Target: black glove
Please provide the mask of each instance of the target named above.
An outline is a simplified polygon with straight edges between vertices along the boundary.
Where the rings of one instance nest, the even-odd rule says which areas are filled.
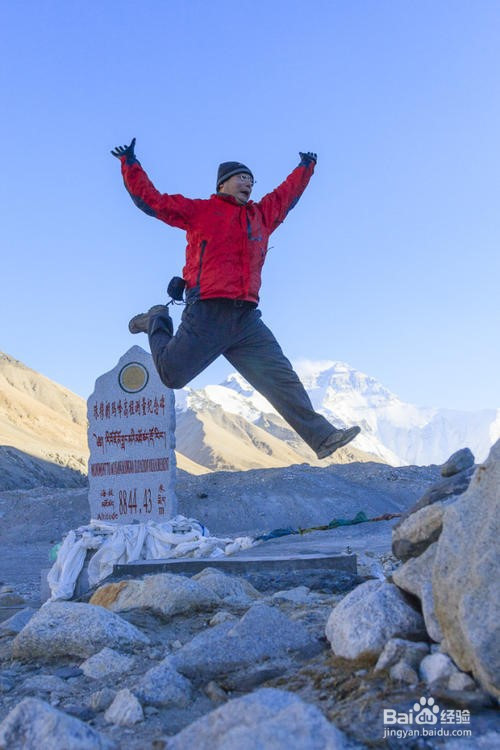
[[[121,159],[122,157],[126,157],[127,164],[131,164],[137,161],[134,150],[136,141],[136,138],[134,137],[131,142],[129,146],[119,146],[112,150],[111,149],[111,154],[117,158]]]
[[[317,154],[312,152],[299,152],[299,157],[300,155],[301,160],[300,164],[304,166],[308,166],[312,163],[316,164],[317,162]]]

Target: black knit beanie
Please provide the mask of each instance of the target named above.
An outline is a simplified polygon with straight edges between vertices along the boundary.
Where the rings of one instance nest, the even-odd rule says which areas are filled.
[[[218,168],[216,190],[218,191],[220,185],[232,176],[243,173],[248,174],[254,179],[250,169],[242,163],[234,161],[228,161],[220,164]]]

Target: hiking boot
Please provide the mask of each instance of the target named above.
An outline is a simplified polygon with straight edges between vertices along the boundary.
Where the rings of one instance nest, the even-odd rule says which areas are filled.
[[[128,325],[130,333],[135,334],[142,332],[147,334],[148,332],[150,316],[162,313],[167,317],[169,317],[168,307],[164,305],[155,305],[148,310],[147,312],[136,315],[130,320]]]
[[[332,433],[323,441],[316,454],[319,459],[323,459],[334,453],[337,449],[346,445],[350,442],[360,433],[361,429],[359,426],[355,426],[345,429],[334,429]]]

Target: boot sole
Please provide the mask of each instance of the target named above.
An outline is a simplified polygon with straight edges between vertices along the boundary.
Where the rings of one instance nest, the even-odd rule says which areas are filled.
[[[356,426],[347,430],[343,437],[323,450],[323,451],[317,453],[317,457],[321,459],[325,458],[333,454],[335,451],[351,442],[360,432],[361,428]]]

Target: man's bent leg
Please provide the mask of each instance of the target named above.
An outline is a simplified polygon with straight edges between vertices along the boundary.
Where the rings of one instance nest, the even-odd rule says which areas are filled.
[[[211,337],[203,335],[204,311],[200,302],[193,305],[189,305],[184,309],[181,322],[174,336],[173,331],[173,322],[167,310],[150,316],[148,331],[149,343],[155,365],[162,381],[168,388],[182,388],[201,372],[222,353],[226,341],[215,329]]]
[[[310,447],[317,453],[322,443],[336,430],[323,416],[315,412],[309,397],[305,389],[269,328],[260,319],[260,313],[257,309],[247,312],[248,318],[240,340],[223,352],[228,361],[241,373],[252,386],[262,394]]]

